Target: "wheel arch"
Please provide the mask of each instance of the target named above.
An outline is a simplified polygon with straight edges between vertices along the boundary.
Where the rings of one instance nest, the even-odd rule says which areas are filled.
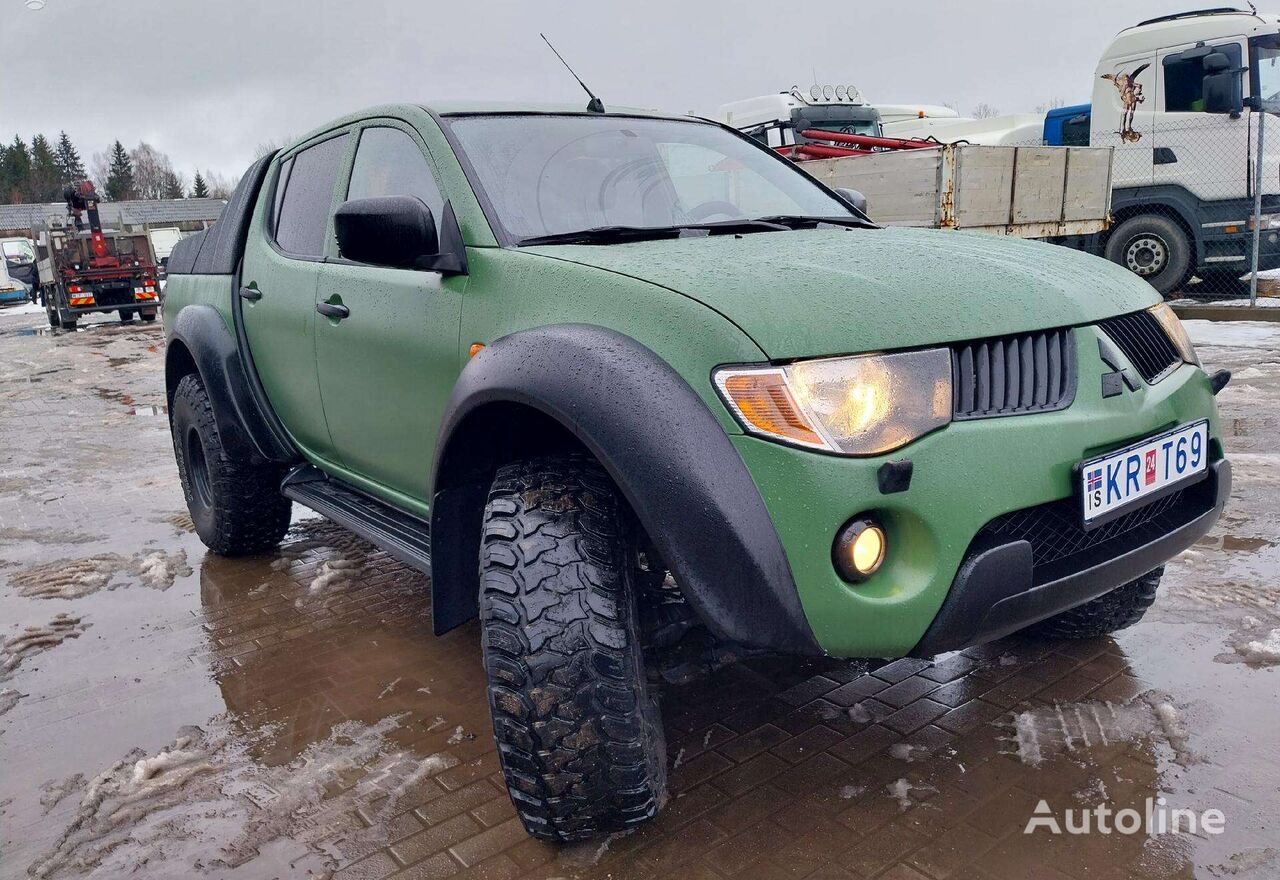
[[[519,332],[491,343],[467,364],[449,399],[441,425],[432,472],[432,552],[433,614],[436,632],[444,632],[474,617],[477,597],[480,526],[492,473],[513,457],[573,449],[584,449],[609,473],[632,512],[691,604],[716,635],[737,642],[799,653],[821,653],[804,615],[786,556],[755,482],[724,429],[687,382],[655,353],[634,339],[599,326],[563,324]]]
[[[1125,193],[1117,192],[1113,197],[1112,222],[1102,242],[1104,252],[1113,232],[1129,219],[1146,214],[1166,217],[1181,227],[1186,234],[1191,245],[1193,264],[1199,264],[1203,256],[1203,241],[1199,233],[1199,200],[1181,187],[1160,187],[1148,189],[1140,189]]]
[[[296,453],[271,425],[253,395],[245,368],[233,336],[219,312],[210,305],[194,304],[181,309],[169,333],[165,365],[167,399],[172,412],[173,394],[182,378],[192,373],[198,374],[209,396],[219,434],[228,453],[241,456],[252,463],[275,462],[286,463],[297,459]]]

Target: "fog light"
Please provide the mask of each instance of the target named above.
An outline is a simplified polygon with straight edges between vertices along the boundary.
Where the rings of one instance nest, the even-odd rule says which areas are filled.
[[[882,566],[886,553],[887,539],[882,527],[869,518],[861,517],[853,519],[838,532],[833,547],[833,562],[840,577],[850,583],[859,583],[871,576]]]

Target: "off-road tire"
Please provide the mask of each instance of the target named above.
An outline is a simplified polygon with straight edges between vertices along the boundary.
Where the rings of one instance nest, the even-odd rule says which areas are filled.
[[[213,414],[208,394],[198,374],[189,374],[181,379],[173,396],[171,426],[176,458],[183,491],[197,533],[206,546],[223,556],[239,556],[263,552],[277,545],[288,529],[292,503],[277,490],[283,474],[277,466],[256,464],[231,458],[225,450]]]
[[[1134,271],[1165,297],[1180,291],[1190,276],[1193,267],[1193,248],[1187,233],[1180,224],[1170,218],[1154,214],[1143,214],[1124,220],[1108,237],[1105,252],[1106,259]],[[1141,245],[1143,241],[1158,244],[1154,252],[1161,254],[1158,271],[1148,275],[1141,275],[1130,263],[1130,249],[1135,246],[1139,252],[1134,257],[1140,257],[1143,251]]]
[[[1139,622],[1154,601],[1164,570],[1160,567],[1096,599],[1047,619],[1028,629],[1028,633],[1038,637],[1062,639],[1083,639],[1100,637],[1129,627]]]
[[[484,513],[480,566],[480,613],[491,716],[507,788],[526,831],[536,838],[564,843],[625,829],[655,816],[666,797],[666,751],[660,715],[647,690],[636,600],[634,528],[611,480],[596,463],[583,456],[541,458],[502,467],[496,474]]]

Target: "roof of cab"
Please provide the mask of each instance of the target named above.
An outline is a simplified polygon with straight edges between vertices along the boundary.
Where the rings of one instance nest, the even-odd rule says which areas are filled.
[[[1101,59],[1103,66],[1112,58],[1126,57],[1145,52],[1154,52],[1183,45],[1241,36],[1251,36],[1261,33],[1276,33],[1280,26],[1280,17],[1269,14],[1254,14],[1248,11],[1235,11],[1220,8],[1153,19],[1120,31]]]
[[[468,102],[440,102],[424,105],[400,103],[370,106],[328,121],[289,143],[282,151],[288,151],[315,138],[339,128],[371,118],[402,115],[407,110],[430,113],[440,116],[529,114],[556,115],[594,115],[587,110],[585,101],[577,103],[547,103],[500,101],[472,101]],[[697,117],[666,113],[651,109],[625,107],[610,107],[604,116],[639,116],[662,119],[709,122]]]

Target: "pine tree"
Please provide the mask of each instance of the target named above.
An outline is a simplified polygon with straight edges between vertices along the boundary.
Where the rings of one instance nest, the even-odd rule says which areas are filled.
[[[209,194],[206,182],[200,172],[197,170],[194,175],[193,186],[191,194],[191,198],[207,198]]]
[[[61,181],[56,156],[47,139],[38,133],[32,140],[31,149],[31,169],[29,181],[28,196],[32,203],[60,201],[61,196]]]
[[[118,139],[113,145],[111,149],[108,174],[105,186],[105,194],[108,200],[119,201],[134,198],[134,179],[132,163],[128,153]]]
[[[160,190],[160,198],[165,199],[181,199],[185,198],[184,186],[183,176],[170,169],[166,169],[163,173]]]
[[[60,181],[64,185],[77,183],[87,177],[84,164],[66,132],[62,131],[59,136],[58,144],[55,153],[60,176]]]
[[[0,178],[3,182],[4,192],[0,194],[4,201],[19,203],[28,202],[30,185],[31,161],[27,147],[20,137],[15,136],[13,143],[6,148],[3,157],[3,167],[0,171]]]

